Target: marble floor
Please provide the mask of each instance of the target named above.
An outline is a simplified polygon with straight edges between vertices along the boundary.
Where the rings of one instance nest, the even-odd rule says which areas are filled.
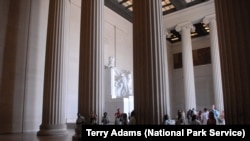
[[[74,129],[68,129],[68,131],[69,131],[67,135],[63,136],[38,136],[37,137],[36,132],[32,133],[16,134],[12,134],[0,135],[0,141],[72,141],[72,137],[74,134]]]

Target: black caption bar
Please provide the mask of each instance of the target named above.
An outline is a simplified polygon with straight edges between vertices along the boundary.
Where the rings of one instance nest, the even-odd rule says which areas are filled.
[[[116,139],[121,138],[119,139],[127,138],[125,139],[133,138],[143,140],[150,140],[154,139],[161,140],[165,140],[169,138],[173,138],[188,137],[192,139],[201,138],[214,138],[218,139],[218,137],[223,138],[228,138],[226,139],[233,138],[239,140],[250,140],[250,126],[246,125],[247,126],[241,125],[242,126],[234,125],[218,125],[214,126],[202,125],[192,125],[194,126],[186,125],[82,125],[82,140],[90,139],[107,140]]]

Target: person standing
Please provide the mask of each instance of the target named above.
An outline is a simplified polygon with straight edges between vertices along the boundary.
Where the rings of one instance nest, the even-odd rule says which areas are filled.
[[[208,116],[207,125],[217,125],[217,122],[215,118],[214,113],[213,111],[210,111]]]
[[[212,111],[217,122],[218,122],[219,116],[220,116],[220,112],[216,109],[214,103],[212,106],[211,112]]]
[[[122,115],[119,108],[117,108],[117,112],[115,114],[115,125],[121,125],[121,115]]]
[[[202,125],[206,125],[207,123],[209,111],[208,112],[207,108],[204,108],[204,110],[201,114],[201,123]]]
[[[90,115],[90,124],[92,125],[96,125],[97,123],[97,116],[93,111]]]
[[[127,124],[131,125],[135,125],[136,123],[135,111],[133,110],[131,113],[129,120],[129,123]]]
[[[109,123],[109,118],[107,114],[107,112],[104,112],[102,119],[102,121],[101,121],[103,125],[108,125]]]

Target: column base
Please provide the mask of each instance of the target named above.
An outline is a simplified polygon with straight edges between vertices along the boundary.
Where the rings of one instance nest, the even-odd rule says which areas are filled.
[[[81,137],[76,135],[74,135],[73,137],[72,135],[72,140],[75,141],[81,141]]]
[[[49,126],[42,126],[40,127],[40,131],[37,132],[37,136],[55,136],[62,135],[66,135],[68,134],[66,123],[65,125],[61,125]]]

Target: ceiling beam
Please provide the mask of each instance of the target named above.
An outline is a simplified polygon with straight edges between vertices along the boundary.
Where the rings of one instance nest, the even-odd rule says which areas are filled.
[[[122,4],[128,1],[129,0],[122,0],[122,1],[118,3]]]
[[[186,4],[185,0],[170,0],[170,1],[174,6],[176,10],[180,10],[186,8]]]
[[[105,0],[104,2],[105,6],[106,6],[121,16],[131,22],[132,22],[132,12],[131,12],[126,8],[119,3],[118,2],[117,0]],[[128,0],[123,0],[126,1]]]

